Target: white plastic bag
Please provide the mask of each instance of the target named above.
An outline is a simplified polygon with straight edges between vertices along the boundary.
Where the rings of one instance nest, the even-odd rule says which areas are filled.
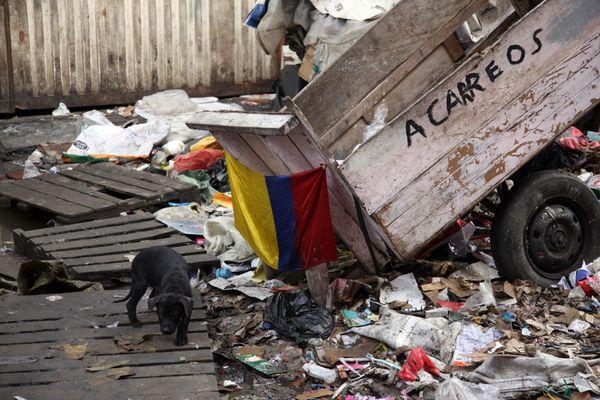
[[[79,156],[88,156],[98,158],[118,157],[129,158],[144,158],[148,157],[155,144],[161,142],[168,134],[170,127],[168,123],[159,120],[137,125],[134,125],[127,128],[122,128],[111,123],[102,125],[98,124],[89,126],[82,131],[73,144],[65,154]]]
[[[435,394],[435,400],[481,400],[479,396],[484,395],[485,400],[494,400],[498,399],[499,391],[494,387],[486,385],[475,385],[465,382],[453,377],[441,383]],[[473,386],[475,386],[475,391],[473,387]]]
[[[229,217],[215,217],[204,224],[204,235],[206,242],[206,248],[208,253],[216,256],[223,261],[243,261],[254,258],[254,253],[248,244],[235,227],[233,218]]]

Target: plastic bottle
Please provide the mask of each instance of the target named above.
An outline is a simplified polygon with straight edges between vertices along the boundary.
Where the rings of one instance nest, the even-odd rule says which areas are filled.
[[[304,365],[303,369],[306,373],[312,377],[323,381],[329,384],[331,384],[335,382],[337,378],[337,374],[336,370],[326,368],[311,362]]]

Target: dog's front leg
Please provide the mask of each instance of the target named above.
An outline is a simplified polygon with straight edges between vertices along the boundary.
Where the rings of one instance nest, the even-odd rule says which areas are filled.
[[[145,293],[147,288],[145,284],[136,283],[132,283],[131,290],[131,296],[126,305],[127,310],[130,323],[135,327],[141,327],[142,323],[137,319],[136,311],[138,303]]]
[[[175,340],[175,344],[178,346],[182,346],[188,343],[187,333],[188,329],[189,319],[188,317],[184,315],[180,319],[178,323],[177,328]]]

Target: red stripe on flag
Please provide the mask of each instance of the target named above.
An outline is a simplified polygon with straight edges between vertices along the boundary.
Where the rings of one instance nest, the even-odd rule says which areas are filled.
[[[303,270],[319,264],[337,259],[337,254],[329,205],[325,168],[319,168],[312,170],[290,175],[294,211],[296,218],[296,243]]]

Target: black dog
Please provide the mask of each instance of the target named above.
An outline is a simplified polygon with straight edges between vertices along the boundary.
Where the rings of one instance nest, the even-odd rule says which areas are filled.
[[[171,334],[177,329],[175,343],[178,347],[187,344],[187,331],[193,305],[192,293],[189,281],[189,267],[182,256],[169,247],[163,246],[158,246],[142,250],[134,259],[132,263],[132,282],[130,291],[126,297],[115,302],[122,302],[129,299],[126,306],[131,324],[136,327],[142,327],[141,322],[137,319],[136,310],[138,303],[145,293],[148,287],[153,287],[147,304],[150,312],[157,306],[158,318],[162,334]]]

